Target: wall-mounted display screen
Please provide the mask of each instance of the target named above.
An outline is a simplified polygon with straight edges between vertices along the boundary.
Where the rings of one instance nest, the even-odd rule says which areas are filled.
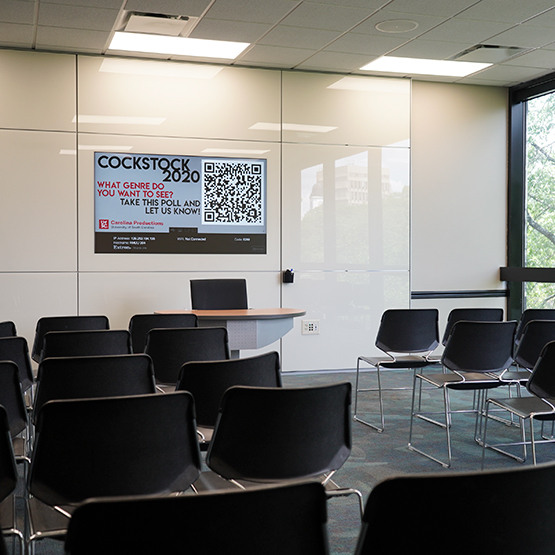
[[[94,162],[95,228],[95,253],[165,253],[266,254],[266,159],[223,158],[175,155],[95,152]]]

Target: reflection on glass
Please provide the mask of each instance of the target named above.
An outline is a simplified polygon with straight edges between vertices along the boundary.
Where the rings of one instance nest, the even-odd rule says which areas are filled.
[[[346,268],[352,266],[365,267],[372,266],[404,269],[408,267],[409,207],[409,159],[408,148],[375,148],[361,150],[345,156],[336,156],[334,160],[322,152],[323,162],[301,169],[301,247],[300,258],[303,264],[339,264]]]

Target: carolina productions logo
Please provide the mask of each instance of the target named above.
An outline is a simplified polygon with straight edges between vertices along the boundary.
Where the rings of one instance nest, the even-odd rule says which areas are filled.
[[[100,219],[99,222],[99,229],[109,229],[109,220],[107,219]]]

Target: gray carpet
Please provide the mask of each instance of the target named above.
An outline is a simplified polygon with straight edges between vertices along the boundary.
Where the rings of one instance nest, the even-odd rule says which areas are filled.
[[[453,416],[452,437],[453,461],[451,469],[447,469],[407,449],[411,391],[387,391],[384,395],[386,430],[381,434],[357,422],[352,423],[353,448],[349,459],[334,477],[338,485],[358,488],[366,497],[376,483],[386,478],[402,474],[413,473],[467,471],[480,471],[482,450],[473,440],[474,418],[471,414],[458,414]],[[331,554],[336,555],[354,553],[360,522],[356,497],[343,497],[328,500],[328,525]],[[355,373],[351,371],[346,372],[288,373],[284,375],[284,386],[305,386],[350,381],[354,387]],[[445,432],[431,424],[419,423],[415,429],[415,441],[422,439],[426,448],[444,457],[445,447]],[[384,376],[383,387],[412,386],[412,373],[407,371],[390,371]],[[523,465],[506,457],[487,451],[485,469],[519,467]],[[36,555],[61,555],[63,551],[62,543],[50,539],[37,542]],[[359,412],[368,412],[370,418],[377,407],[375,394],[365,393],[359,399]],[[442,392],[426,390],[422,401],[435,410],[442,410]],[[454,409],[469,408],[472,402],[472,393],[454,392],[451,397]],[[543,445],[538,450],[538,463],[555,459],[555,445]],[[496,423],[488,429],[488,437],[499,434],[516,436],[516,430]],[[375,372],[363,372],[364,381],[375,378]],[[499,389],[491,396],[506,397],[506,389]],[[369,382],[365,381],[363,386],[369,386]]]

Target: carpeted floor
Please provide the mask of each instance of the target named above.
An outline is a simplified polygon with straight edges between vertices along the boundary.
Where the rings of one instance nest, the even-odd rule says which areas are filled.
[[[482,448],[474,442],[474,417],[470,414],[458,414],[453,416],[452,437],[453,463],[451,469],[446,469],[420,455],[408,450],[409,420],[411,401],[411,390],[399,391],[388,391],[384,394],[385,428],[384,433],[378,433],[359,423],[352,422],[353,449],[347,463],[335,474],[335,480],[339,485],[357,488],[366,497],[377,482],[399,474],[433,472],[477,471],[481,469]],[[355,496],[341,498],[336,498],[328,500],[328,525],[331,555],[353,554],[361,522]],[[346,372],[286,373],[283,378],[284,386],[305,386],[350,381],[354,385],[355,373],[351,371]],[[418,423],[415,427],[414,441],[422,441],[426,448],[443,457],[445,452],[445,433],[441,428],[425,423]],[[390,371],[385,374],[382,387],[412,386],[412,373],[408,371]],[[488,450],[485,461],[485,469],[519,467],[521,464]],[[61,542],[50,540],[37,541],[36,555],[60,555],[64,552]],[[434,410],[442,410],[442,391],[426,390],[422,400]],[[376,394],[364,393],[359,399],[359,412],[369,412],[377,410]],[[453,409],[470,407],[472,403],[472,393],[456,392],[451,395]],[[538,452],[538,463],[555,459],[555,445],[541,446]],[[500,424],[492,424],[488,430],[488,438],[493,434],[516,434],[516,430]],[[368,380],[375,378],[375,371],[363,372],[361,386],[370,387]],[[506,397],[506,390],[500,389],[493,396]]]

